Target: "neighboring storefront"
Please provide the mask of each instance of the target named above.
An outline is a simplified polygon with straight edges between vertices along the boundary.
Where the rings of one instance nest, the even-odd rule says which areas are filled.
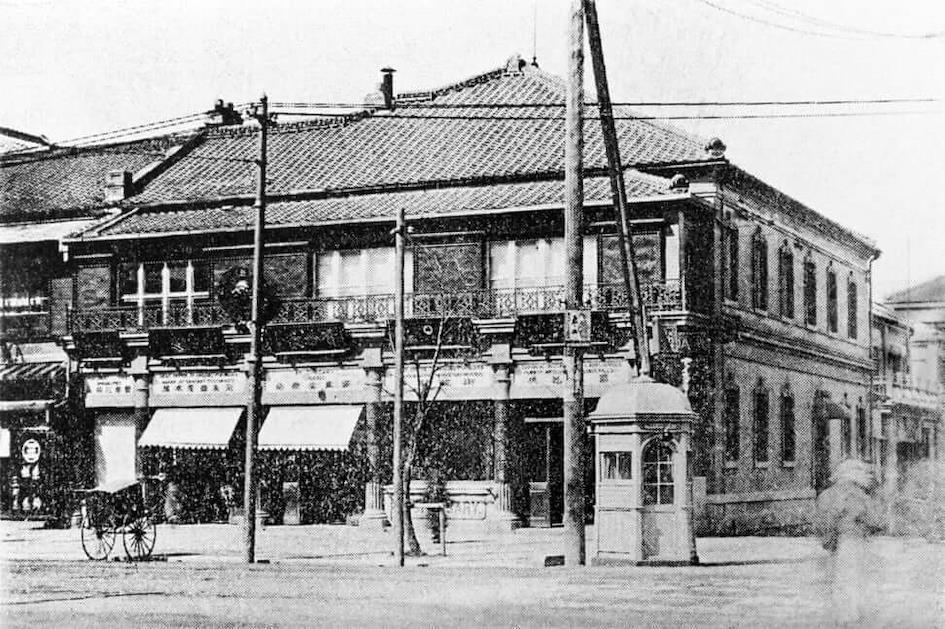
[[[81,481],[74,469],[80,456],[74,446],[65,443],[72,431],[72,420],[66,399],[66,366],[60,362],[18,363],[0,364],[0,508],[4,517],[45,519],[59,515],[68,491]]]

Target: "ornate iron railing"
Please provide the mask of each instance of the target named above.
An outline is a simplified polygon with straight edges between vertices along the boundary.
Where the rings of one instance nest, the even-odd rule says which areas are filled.
[[[51,332],[52,328],[52,311],[31,311],[15,310],[13,311],[0,311],[0,339],[17,341],[47,338]]]
[[[412,318],[497,318],[528,314],[563,312],[565,304],[563,286],[540,287],[502,288],[472,291],[411,293],[405,297],[405,316]],[[71,331],[94,330],[116,330],[143,331],[153,327],[224,326],[232,324],[223,308],[217,302],[195,302],[191,304],[173,302],[166,308],[160,304],[148,304],[143,309],[135,306],[78,310],[70,312]],[[394,295],[383,295],[281,299],[272,323],[305,323],[335,321],[348,322],[387,321],[394,317]],[[679,280],[644,284],[641,293],[649,312],[684,310],[683,288]],[[584,305],[594,310],[619,311],[627,309],[628,299],[623,285],[592,285],[584,289]]]

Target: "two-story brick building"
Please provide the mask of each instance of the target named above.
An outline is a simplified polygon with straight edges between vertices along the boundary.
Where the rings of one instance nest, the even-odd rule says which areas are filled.
[[[390,324],[394,281],[390,230],[397,210],[404,207],[411,230],[407,274],[408,358],[422,374],[435,368],[438,397],[422,466],[448,474],[451,518],[486,525],[553,524],[561,515],[561,346],[563,338],[563,83],[514,57],[503,67],[441,89],[397,95],[388,106],[318,121],[276,126],[270,135],[266,262],[272,319],[266,330],[265,418],[260,433],[264,504],[276,519],[331,520],[362,512],[365,519],[381,517],[383,484],[389,481]],[[619,111],[618,128],[657,376],[679,385],[684,379],[700,420],[695,427],[694,473],[705,480],[707,527],[728,530],[802,523],[870,399],[869,320],[870,262],[879,254],[873,244],[730,164],[720,140],[707,142]],[[122,203],[124,212],[62,243],[76,270],[69,347],[85,378],[85,406],[96,424],[100,477],[133,474],[136,466],[166,470],[182,482],[195,518],[220,516],[220,487],[240,485],[242,412],[248,397],[243,357],[249,340],[234,298],[250,278],[258,129],[246,124],[207,130]],[[632,346],[599,122],[586,120],[584,276],[586,301],[593,310],[593,349],[586,359],[585,384],[589,408],[611,383],[629,378]],[[430,363],[437,346],[442,360]]]

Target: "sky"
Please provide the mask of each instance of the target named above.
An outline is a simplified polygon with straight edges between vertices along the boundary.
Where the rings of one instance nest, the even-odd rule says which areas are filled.
[[[570,0],[312,0],[305,2],[90,0],[66,3],[49,0],[0,0],[0,125],[60,140],[203,111],[217,99],[246,103],[265,92],[275,101],[358,101],[377,87],[380,67],[394,66],[396,91],[436,88],[499,66],[512,54],[535,55],[542,69],[564,76]],[[617,101],[690,101],[945,98],[945,37],[917,38],[912,35],[945,32],[945,3],[935,0],[617,0],[597,0],[612,97]],[[945,258],[939,250],[945,233],[945,205],[937,190],[945,172],[945,102],[909,105],[863,105],[841,111],[883,111],[881,116],[812,118],[672,121],[675,125],[704,137],[722,137],[731,161],[834,220],[875,240],[883,254],[873,267],[875,298],[945,273]],[[640,109],[645,114],[761,113],[757,108]],[[822,20],[843,25],[843,30],[827,29]]]

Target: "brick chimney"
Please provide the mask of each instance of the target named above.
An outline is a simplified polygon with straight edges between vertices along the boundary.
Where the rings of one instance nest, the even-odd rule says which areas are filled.
[[[380,87],[384,100],[384,107],[389,110],[394,109],[394,98],[393,75],[395,71],[393,68],[387,67],[381,69],[382,75],[382,81]]]
[[[132,173],[124,170],[116,170],[108,172],[105,188],[105,202],[116,202],[124,200],[132,196],[134,192]]]

